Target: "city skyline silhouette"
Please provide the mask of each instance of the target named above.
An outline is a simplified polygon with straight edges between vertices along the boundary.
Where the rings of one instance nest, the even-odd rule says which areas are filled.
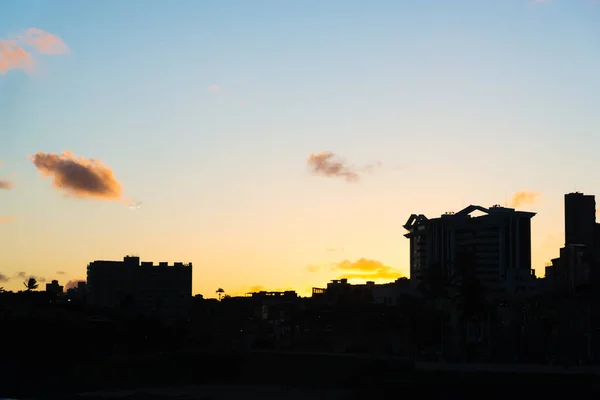
[[[276,1],[123,0],[42,2],[35,0],[0,0],[0,333],[5,345],[0,352],[0,398],[90,400],[111,397],[127,399],[319,399],[396,398],[411,385],[422,395],[433,398],[464,397],[476,382],[497,395],[556,396],[600,394],[600,224],[597,219],[600,80],[600,2],[595,0],[415,1]]]
[[[600,193],[595,179],[598,120],[592,105],[598,103],[597,67],[598,4],[587,2],[510,0],[501,4],[382,2],[371,5],[312,2],[294,5],[268,1],[258,7],[241,2],[210,4],[186,1],[177,8],[152,0],[147,7],[117,2],[90,5],[68,0],[62,7],[5,0],[0,19],[0,203],[0,240],[7,250],[0,253],[0,273],[10,278],[20,272],[47,279],[84,280],[82,269],[93,259],[117,260],[132,252],[154,261],[190,260],[196,266],[192,292],[208,295],[224,285],[230,293],[244,293],[254,286],[294,290],[307,295],[312,287],[341,276],[336,269],[310,267],[371,260],[409,276],[409,245],[401,226],[412,213],[436,216],[474,204],[483,206],[521,204],[518,209],[537,213],[532,223],[532,264],[539,277],[562,244],[562,195],[569,192]]]

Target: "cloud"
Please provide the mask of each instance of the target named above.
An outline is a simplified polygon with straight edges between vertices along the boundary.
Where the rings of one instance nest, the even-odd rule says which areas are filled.
[[[253,285],[255,286],[250,286],[246,292],[247,293],[252,293],[264,291],[267,292],[282,292],[294,290],[290,288],[281,288],[269,289],[261,285]]]
[[[325,151],[324,152],[314,153],[310,154],[307,160],[307,163],[312,173],[316,175],[331,177],[337,177],[345,179],[348,182],[355,182],[359,181],[362,173],[369,173],[382,165],[379,162],[361,167],[356,167],[349,164],[343,158],[338,156],[331,152]]]
[[[220,86],[215,84],[215,85],[208,86],[208,91],[214,93],[220,93],[222,89],[221,88]]]
[[[24,271],[21,271],[14,275],[14,278],[19,279],[31,279],[31,278],[35,279],[38,283],[42,283],[46,282],[46,278],[44,277],[40,277],[33,275],[28,274]]]
[[[3,223],[11,223],[15,221],[16,220],[15,217],[11,216],[0,216],[0,224]]]
[[[5,189],[9,190],[13,188],[14,187],[14,183],[10,181],[6,180],[0,180],[0,189]]]
[[[77,157],[67,150],[60,154],[40,152],[30,157],[33,163],[43,176],[52,176],[54,187],[65,192],[70,195],[80,198],[91,197],[106,200],[121,200],[122,188],[120,183],[115,178],[111,169],[95,159],[87,159],[83,157]]]
[[[522,205],[531,205],[535,203],[537,198],[542,194],[536,191],[520,191],[515,193],[514,193],[511,199],[510,206],[514,208],[520,207]]]
[[[34,68],[35,58],[25,47],[28,47],[38,54],[51,55],[65,54],[69,52],[69,48],[59,36],[49,33],[37,28],[29,28],[25,32],[8,39],[0,39],[0,74],[5,74],[11,70],[23,70],[27,72],[32,72]]]
[[[59,275],[65,275],[65,272],[63,271],[57,271],[56,274]]]
[[[141,202],[127,202],[128,206],[131,210],[135,210],[140,209],[140,208],[142,204]]]
[[[0,282],[7,282],[11,279],[5,275],[1,273],[0,274]]]
[[[31,54],[27,52],[24,48],[20,46],[18,42],[14,40],[6,40],[0,39],[0,74],[6,74],[9,70],[13,70],[19,69],[27,71],[31,71],[33,68],[33,58]]]
[[[79,282],[86,282],[86,280],[82,279],[71,279],[73,280],[69,280],[64,286],[64,290],[66,290],[79,287],[78,286]]]
[[[395,280],[403,276],[403,274],[398,270],[379,261],[362,258],[353,262],[348,260],[344,260],[330,265],[330,270],[336,272],[340,275],[339,279],[345,278],[349,279],[370,280],[378,279]],[[315,272],[321,269],[321,266],[311,265],[309,267],[309,271]]]
[[[26,45],[30,46],[42,54],[52,55],[65,54],[69,53],[69,48],[61,38],[60,36],[49,33],[37,28],[28,28],[20,37],[21,41]]]

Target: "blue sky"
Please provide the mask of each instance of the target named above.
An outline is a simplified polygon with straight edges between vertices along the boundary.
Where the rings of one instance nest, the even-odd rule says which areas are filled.
[[[594,172],[599,170],[600,124],[600,5],[591,0],[556,0],[535,4],[524,1],[146,1],[0,1],[0,38],[9,38],[33,27],[60,36],[70,49],[69,55],[41,56],[35,73],[13,70],[0,76],[0,178],[14,171],[14,190],[0,192],[0,215],[16,215],[16,223],[0,225],[0,237],[12,246],[8,254],[0,254],[0,272],[24,270],[50,277],[60,263],[70,279],[83,276],[85,264],[95,258],[119,258],[131,249],[147,259],[195,261],[198,266],[194,286],[200,293],[235,277],[232,288],[247,282],[272,286],[317,285],[333,276],[306,273],[304,265],[368,257],[407,272],[408,252],[401,225],[413,211],[433,215],[472,203],[495,204],[519,190],[541,191],[541,200],[526,207],[539,213],[534,220],[534,265],[539,268],[559,251],[545,243],[562,232],[562,195],[575,189],[600,195]],[[60,153],[67,149],[85,158],[98,158],[112,169],[127,197],[145,203],[139,213],[110,202],[66,199],[41,177],[26,155],[39,152]],[[380,161],[384,167],[355,184],[308,175],[305,161],[310,152],[332,151],[359,165]],[[323,252],[328,247],[344,247],[345,254],[334,255]],[[37,266],[37,258],[54,260],[51,267]],[[207,90],[217,84],[220,92]]]

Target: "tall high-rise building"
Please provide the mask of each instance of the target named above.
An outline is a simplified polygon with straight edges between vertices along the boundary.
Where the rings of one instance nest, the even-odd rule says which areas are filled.
[[[560,257],[552,260],[552,266],[547,269],[546,277],[550,280],[553,287],[560,290],[573,289],[583,285],[595,284],[597,287],[600,283],[600,224],[596,223],[595,196],[577,192],[564,195],[565,246],[560,249]]]
[[[570,193],[564,195],[565,241],[565,246],[574,245],[584,245],[590,248],[594,246],[594,240],[596,221],[595,196],[591,195],[585,195],[581,193]]]
[[[170,266],[165,261],[155,265],[151,262],[141,262],[139,257],[126,256],[122,261],[95,261],[90,263],[87,268],[88,303],[92,306],[102,308],[129,308],[141,314],[158,317],[164,320],[174,320],[188,317],[192,294],[192,263],[186,264],[177,262]]]
[[[426,280],[431,271],[436,271],[447,283],[456,282],[464,278],[468,268],[481,284],[486,286],[496,288],[500,291],[506,290],[513,291],[514,288],[506,286],[517,281],[523,281],[532,276],[531,259],[531,219],[536,213],[517,211],[510,208],[495,206],[488,208],[472,205],[456,213],[447,213],[438,218],[429,219],[423,215],[412,215],[404,226],[409,232],[404,236],[410,239],[410,269],[411,279],[417,282]],[[484,214],[480,216],[471,216],[476,211]]]

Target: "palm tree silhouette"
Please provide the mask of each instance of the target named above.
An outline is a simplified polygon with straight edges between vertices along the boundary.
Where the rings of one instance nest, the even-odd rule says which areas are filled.
[[[38,288],[39,284],[38,286],[37,280],[33,277],[30,277],[27,281],[23,282],[24,286],[26,287],[26,291],[29,292]]]

